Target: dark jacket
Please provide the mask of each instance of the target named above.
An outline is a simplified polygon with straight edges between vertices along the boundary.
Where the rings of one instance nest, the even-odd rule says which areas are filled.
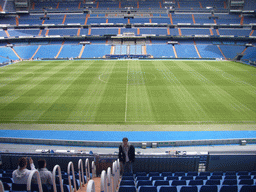
[[[128,154],[129,160],[132,162],[134,162],[135,158],[135,149],[133,145],[129,145]],[[123,152],[123,147],[121,144],[119,147],[119,161],[121,162],[125,162],[126,157],[124,151]]]

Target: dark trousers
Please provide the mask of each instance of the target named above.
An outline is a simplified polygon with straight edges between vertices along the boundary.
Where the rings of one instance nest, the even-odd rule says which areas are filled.
[[[123,163],[125,162],[120,162],[121,168],[121,175],[123,175],[125,173],[133,173],[133,167],[132,162],[127,162]]]

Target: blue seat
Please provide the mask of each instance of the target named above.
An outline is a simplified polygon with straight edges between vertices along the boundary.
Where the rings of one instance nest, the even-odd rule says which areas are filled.
[[[123,175],[124,176],[133,176],[133,173],[128,172],[124,172]]]
[[[171,172],[163,172],[159,175],[166,177],[168,176],[172,176],[174,174]]]
[[[189,185],[193,186],[194,185],[203,185],[203,183],[204,185],[203,180],[190,180],[189,183]]]
[[[238,176],[238,178],[239,180],[244,179],[251,179],[251,176],[249,175],[241,175],[243,176]]]
[[[11,188],[8,183],[4,182],[3,181],[3,186],[5,191],[10,191]]]
[[[211,180],[207,180],[205,184],[206,185],[220,185],[220,180],[216,179],[209,179]]]
[[[197,192],[198,190],[197,186],[182,186],[180,190],[180,192]]]
[[[225,179],[222,184],[223,185],[237,185],[237,180],[235,179]]]
[[[147,185],[152,185],[152,181],[148,180],[140,180],[138,181],[137,182],[137,188],[140,186],[147,186],[145,185],[149,186]]]
[[[177,192],[177,187],[175,186],[159,186],[157,187],[158,191],[159,192]]]
[[[158,186],[165,185],[169,185],[169,181],[165,180],[157,180],[153,181],[153,186]]]
[[[251,171],[250,175],[256,175],[256,171]]]
[[[123,180],[120,182],[120,186],[123,185],[130,185],[135,186],[135,184],[133,180]]]
[[[210,176],[212,174],[209,172],[201,172],[200,171],[199,176]]]
[[[230,175],[236,175],[236,172],[234,171],[227,171],[225,174],[225,176]]]
[[[246,185],[242,186],[239,192],[255,192],[256,190],[256,185]]]
[[[155,176],[159,176],[161,174],[158,172],[149,172],[148,175],[150,177]]]
[[[187,176],[198,176],[198,172],[189,172],[188,171]]]
[[[13,183],[12,179],[9,177],[0,177],[0,179],[2,182],[9,183]]]
[[[201,186],[201,187],[199,192],[217,192],[218,190],[218,189],[217,185],[213,185],[209,186],[208,185],[205,185]]]
[[[237,192],[238,191],[238,187],[235,185],[231,186],[233,185],[227,186],[229,185],[225,185],[221,186],[221,187],[219,192]]]
[[[120,186],[118,192],[136,192],[136,187],[134,186],[127,185],[129,186],[124,185],[122,186]]]
[[[185,185],[186,185],[186,181],[184,180],[173,180],[171,184],[172,186]]]
[[[181,180],[193,180],[193,176],[183,176],[182,175]]]
[[[168,181],[173,180],[179,180],[179,177],[177,176],[168,176],[167,175],[166,180],[170,180]]]
[[[122,180],[134,180],[133,176],[124,176],[123,175]]]
[[[135,177],[142,176],[147,176],[146,172],[136,172]]]
[[[237,176],[235,175],[228,175],[230,176],[226,176],[224,177],[225,181],[227,179],[237,179]]]
[[[195,180],[207,180],[209,178],[206,176],[196,176]]]
[[[213,176],[217,176],[218,175],[223,176],[223,171],[216,171],[212,173]]]
[[[148,180],[151,179],[147,176],[138,176],[137,175],[136,180]]]
[[[155,180],[164,180],[164,177],[162,176],[154,176],[150,177],[150,180],[154,181]]]
[[[209,178],[211,179],[217,179],[222,180],[222,176],[220,175],[214,175]]]
[[[185,172],[176,172],[175,171],[174,176],[185,176]]]
[[[242,175],[249,175],[249,172],[247,171],[239,171],[238,170],[237,175],[241,176]]]
[[[138,188],[138,192],[157,192],[157,187],[155,186],[141,186]]]
[[[253,185],[254,184],[254,180],[252,179],[243,179],[239,181],[239,185]]]

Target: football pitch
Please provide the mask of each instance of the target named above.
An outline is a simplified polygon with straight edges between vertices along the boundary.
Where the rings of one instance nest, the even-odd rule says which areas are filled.
[[[250,129],[255,130],[256,120],[256,68],[239,63],[228,61],[212,61],[198,60],[194,61],[184,60],[180,61],[172,60],[81,60],[77,61],[25,61],[3,67],[0,67],[0,125],[6,125],[10,124],[23,126],[32,125],[41,125],[43,130],[48,125],[61,125],[62,130],[74,129],[75,126],[88,125],[94,130],[111,130],[111,125],[116,131],[120,125],[125,126],[132,125],[137,126],[137,130],[147,131],[147,126],[154,126],[159,125],[163,126],[170,125],[188,125],[197,127],[199,125],[215,125],[224,124],[239,125],[242,130],[243,125],[252,125]],[[97,125],[102,125],[100,129]]]

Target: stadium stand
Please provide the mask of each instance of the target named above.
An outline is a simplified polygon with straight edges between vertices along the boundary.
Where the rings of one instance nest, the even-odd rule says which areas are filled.
[[[128,58],[132,57],[152,59],[215,59],[238,60],[244,63],[252,65],[256,65],[256,20],[255,16],[256,6],[255,0],[251,1],[245,0],[241,6],[232,6],[233,1],[221,0],[194,1],[190,0],[168,1],[151,0],[145,1],[108,1],[103,0],[87,1],[58,1],[30,0],[28,5],[19,6],[18,1],[0,0],[0,63],[11,63],[15,61],[39,59],[83,59]],[[174,154],[148,155],[138,154],[138,159],[134,165],[134,175],[120,178],[114,181],[116,191],[157,191],[161,192],[170,191],[184,192],[189,191],[219,191],[230,191],[245,192],[256,191],[255,152],[242,152],[237,154],[222,154],[214,153],[210,154],[182,155]],[[98,156],[94,155],[69,154],[67,153],[59,154],[55,152],[55,154],[31,154],[35,160],[43,157],[47,159],[50,169],[53,170],[57,162],[65,172],[61,174],[63,179],[55,179],[60,192],[61,183],[64,182],[64,191],[69,191],[84,184],[80,177],[75,171],[80,172],[78,160],[89,158],[90,164],[95,160],[97,169],[92,175],[102,175],[103,184],[107,182],[106,176],[110,178],[117,174],[113,174],[105,167],[119,167],[118,163],[112,164],[117,158],[116,154]],[[13,171],[16,167],[17,160],[20,154],[0,153],[4,169],[0,172],[3,185],[6,191],[14,190],[14,186],[7,170]],[[72,170],[73,186],[71,187],[70,171],[66,171],[71,160],[76,168]],[[86,179],[88,186],[93,186],[87,171]],[[203,162],[205,166],[204,172],[199,171],[199,165]],[[112,188],[112,182],[108,182],[106,186]],[[208,160],[203,161],[203,157]]]

